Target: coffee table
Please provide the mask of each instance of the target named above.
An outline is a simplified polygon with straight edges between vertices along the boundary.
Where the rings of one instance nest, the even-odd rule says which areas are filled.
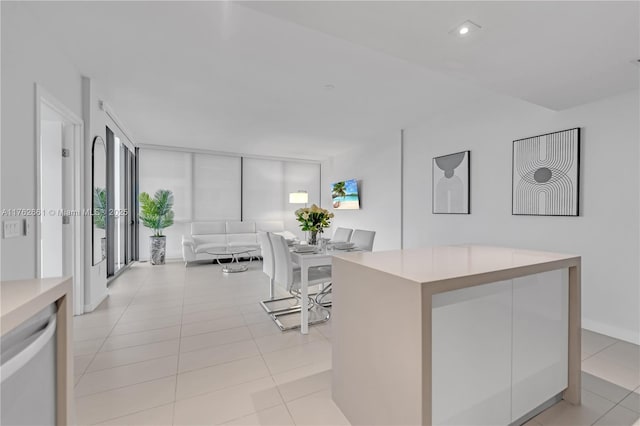
[[[238,255],[248,254],[256,250],[255,248],[241,247],[223,247],[221,248],[210,249],[205,252],[217,257],[215,259],[219,265],[222,265],[219,260],[219,256],[231,256],[231,263],[223,265],[222,272],[227,273],[234,273],[243,272],[248,270],[248,265],[240,265]],[[254,256],[249,256],[249,262],[250,264]]]

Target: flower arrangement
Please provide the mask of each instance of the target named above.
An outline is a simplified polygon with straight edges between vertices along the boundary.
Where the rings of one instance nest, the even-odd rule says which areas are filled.
[[[330,219],[334,217],[334,214],[314,204],[310,207],[301,208],[295,211],[296,219],[300,223],[301,231],[311,231],[311,237],[309,241],[310,244],[316,244],[317,234],[323,232],[323,229],[330,226]]]

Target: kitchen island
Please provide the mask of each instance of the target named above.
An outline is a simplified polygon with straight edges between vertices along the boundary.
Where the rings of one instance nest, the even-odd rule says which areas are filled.
[[[333,373],[332,390],[334,400],[353,425],[393,424],[412,425],[500,425],[521,424],[562,398],[573,404],[580,404],[580,256],[507,248],[468,245],[338,255],[333,258],[333,309],[332,313]]]

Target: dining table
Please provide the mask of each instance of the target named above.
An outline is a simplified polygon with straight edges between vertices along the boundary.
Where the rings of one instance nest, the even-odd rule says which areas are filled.
[[[301,327],[300,329],[302,334],[308,334],[309,330],[309,290],[308,277],[309,269],[313,267],[324,266],[330,266],[332,263],[332,258],[335,254],[344,253],[350,251],[359,250],[356,248],[351,248],[347,250],[331,249],[333,248],[325,249],[319,249],[314,252],[297,252],[294,250],[291,251],[291,256],[292,262],[298,265],[301,270]]]

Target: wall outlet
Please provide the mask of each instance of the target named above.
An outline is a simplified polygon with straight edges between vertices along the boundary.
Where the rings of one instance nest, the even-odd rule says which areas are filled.
[[[23,220],[5,220],[3,223],[3,238],[7,239],[10,238],[15,238],[19,237],[23,235]]]

